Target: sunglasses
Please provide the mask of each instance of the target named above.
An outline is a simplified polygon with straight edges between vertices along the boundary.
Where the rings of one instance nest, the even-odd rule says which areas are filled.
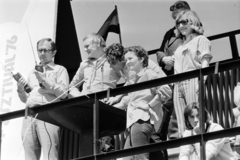
[[[170,7],[170,11],[175,11],[173,10],[184,8],[184,5],[182,3],[178,3],[178,4],[173,5]]]
[[[179,24],[186,25],[187,25],[189,21],[186,19],[187,20],[176,21],[176,26],[179,27],[181,25]]]

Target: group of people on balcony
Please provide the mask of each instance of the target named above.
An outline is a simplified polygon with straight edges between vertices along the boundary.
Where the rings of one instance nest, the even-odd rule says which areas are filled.
[[[175,21],[175,26],[166,33],[160,49],[157,53],[157,58],[159,65],[149,59],[147,51],[142,46],[132,46],[124,48],[121,44],[115,43],[107,47],[106,43],[102,37],[96,33],[90,34],[83,39],[84,49],[88,55],[87,59],[82,61],[79,68],[70,84],[67,70],[62,66],[53,63],[53,59],[57,51],[56,45],[51,39],[47,38],[41,39],[37,44],[38,55],[43,68],[43,72],[33,69],[27,81],[22,77],[18,82],[18,93],[22,102],[26,103],[27,108],[50,103],[63,99],[76,97],[105,90],[109,88],[116,88],[118,82],[121,78],[125,80],[125,85],[130,85],[164,77],[169,75],[178,74],[198,69],[203,68],[208,66],[212,58],[210,41],[203,34],[203,26],[199,18],[195,12],[191,10],[187,2],[183,1],[177,1],[170,9],[172,12],[172,17]],[[125,95],[119,95],[102,101],[115,107],[126,110],[127,119],[126,130],[126,139],[124,148],[130,148],[149,144],[151,139],[155,142],[160,142],[169,139],[174,139],[202,133],[199,127],[199,108],[196,102],[198,102],[198,79],[194,78],[171,84],[167,84],[129,93]],[[50,124],[36,119],[32,116],[23,120],[22,134],[26,160],[39,160],[42,148],[44,159],[58,160],[59,134],[59,127]],[[206,145],[206,159],[233,160],[234,156],[231,150],[228,138],[219,139],[208,141]],[[200,159],[198,145],[193,145],[181,146],[180,157],[181,160],[188,159],[194,155],[196,159]],[[223,128],[219,125],[211,122],[207,115],[206,128],[206,132],[216,131]],[[142,154],[123,158],[125,159],[149,159],[149,153]],[[27,83],[32,89],[29,94],[23,89]],[[82,84],[82,91],[78,90]],[[167,154],[162,155],[167,159]]]

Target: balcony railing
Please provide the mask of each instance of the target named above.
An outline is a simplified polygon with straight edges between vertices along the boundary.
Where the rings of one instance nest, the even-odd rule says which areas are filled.
[[[182,145],[190,144],[198,142],[202,143],[201,156],[204,157],[205,153],[204,145],[206,141],[213,139],[232,136],[240,134],[240,127],[235,128],[231,128],[233,124],[234,120],[232,112],[232,108],[236,107],[233,102],[233,89],[239,81],[240,59],[236,59],[239,57],[237,47],[235,34],[240,34],[240,30],[235,31],[213,36],[208,38],[211,40],[226,37],[228,36],[231,44],[233,59],[226,62],[222,62],[214,64],[207,68],[197,70],[180,74],[140,83],[128,86],[121,87],[110,90],[110,96],[114,96],[148,88],[185,80],[193,78],[199,78],[200,89],[199,96],[201,123],[204,119],[202,112],[203,106],[206,106],[212,115],[214,121],[222,125],[226,129],[224,130],[205,134],[203,129],[202,134],[190,137],[153,144],[129,149],[111,152],[109,153],[99,154],[77,159],[109,159],[133,155],[148,152],[156,151],[160,149],[166,149],[178,147]],[[80,102],[89,100],[84,96],[41,106],[35,108],[29,109],[29,114],[33,114],[68,106],[70,104],[76,105]],[[2,127],[2,121],[4,121],[24,116],[26,110],[21,110],[3,114],[0,115],[0,127]],[[97,97],[99,99],[106,98],[109,92],[105,91],[87,95],[91,98]],[[71,153],[74,151],[70,151],[71,155],[60,157],[60,159],[70,159],[78,157],[78,153]],[[209,75],[205,86],[203,83],[203,76]],[[153,50],[148,53],[156,53],[156,50]],[[73,138],[77,135],[71,133]],[[95,129],[94,132],[98,132]],[[71,146],[75,146],[73,143]]]
[[[220,34],[207,37],[210,41],[217,40],[219,39],[228,37],[229,38],[232,54],[232,58],[235,59],[233,58],[238,58],[239,56],[239,54],[237,46],[236,35],[239,34],[240,34],[240,30],[236,30],[234,31],[228,32]],[[156,49],[148,51],[148,54],[151,55],[156,53],[156,51],[157,53],[159,49]]]

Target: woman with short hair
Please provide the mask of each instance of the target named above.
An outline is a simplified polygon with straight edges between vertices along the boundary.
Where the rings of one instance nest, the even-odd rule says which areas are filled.
[[[154,87],[128,93],[128,95],[122,98],[121,102],[113,106],[122,109],[127,109],[127,123],[126,128],[127,126],[128,135],[125,144],[124,149],[141,146],[149,144],[150,138],[154,130],[154,122],[158,121],[161,117],[154,111],[154,107],[160,107],[159,103],[166,103],[171,97],[171,88],[167,85],[160,86]],[[134,78],[130,80],[132,80],[133,84],[147,81],[155,79],[160,78],[160,76],[152,70],[147,69],[148,63],[148,55],[146,50],[140,46],[133,46],[125,48],[125,54],[124,56],[126,65],[130,72],[134,72]],[[125,157],[124,160],[130,159],[139,160],[149,160],[149,153],[144,153],[142,154],[129,157]]]

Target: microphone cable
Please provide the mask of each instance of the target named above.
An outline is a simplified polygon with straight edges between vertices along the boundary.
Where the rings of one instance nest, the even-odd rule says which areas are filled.
[[[48,131],[46,126],[46,122],[44,122],[44,126],[49,138],[50,142],[50,147],[48,153],[48,160],[51,160],[49,159],[52,146],[52,142],[51,137]]]
[[[15,160],[17,160],[19,155],[20,155],[21,151],[23,147],[24,142],[26,137],[26,135],[29,129],[33,123],[36,119],[36,118],[38,115],[38,113],[37,113],[30,124],[29,125],[26,130],[22,139],[23,139],[22,142],[22,144],[18,154]],[[49,104],[52,103],[65,94],[71,89],[74,87],[78,86],[79,85],[84,82],[86,78],[82,80],[76,84],[69,88],[64,92],[60,95],[51,101],[50,102],[46,102],[45,104]],[[89,98],[91,98],[85,94],[82,94],[85,96]]]

